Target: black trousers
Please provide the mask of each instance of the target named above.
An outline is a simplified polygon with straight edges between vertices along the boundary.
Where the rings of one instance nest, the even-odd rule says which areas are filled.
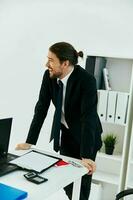
[[[60,154],[71,157],[81,159],[80,156],[80,146],[76,142],[72,136],[71,132],[62,125],[61,127],[62,127],[61,143]],[[92,175],[89,175],[87,174],[82,177],[81,186],[80,196],[80,200],[88,200],[91,188]],[[64,189],[69,199],[71,200],[72,198],[73,183],[65,187]],[[93,158],[94,161],[97,153],[95,151]]]

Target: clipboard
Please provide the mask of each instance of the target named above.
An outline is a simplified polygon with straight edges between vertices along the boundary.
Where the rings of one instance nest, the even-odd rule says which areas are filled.
[[[27,153],[9,162],[10,164],[15,165],[16,165],[22,169],[28,170],[29,171],[33,171],[40,174],[41,173],[45,171],[56,164],[59,161],[63,159],[57,157],[46,154],[35,150],[32,150]]]

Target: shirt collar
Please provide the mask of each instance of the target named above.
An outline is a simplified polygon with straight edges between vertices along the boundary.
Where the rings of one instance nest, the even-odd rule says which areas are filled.
[[[74,70],[74,66],[71,71],[62,79],[61,80],[64,86],[68,85],[67,84],[68,79],[73,71]],[[57,83],[58,81],[60,79],[57,79]]]

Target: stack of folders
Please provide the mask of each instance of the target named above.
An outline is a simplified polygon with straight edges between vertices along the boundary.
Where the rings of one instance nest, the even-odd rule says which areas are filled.
[[[127,113],[128,104],[129,94],[127,93],[114,91],[100,90],[98,92],[98,113],[101,121],[106,121],[112,123],[120,124],[124,125],[126,123]]]
[[[28,193],[24,191],[10,186],[0,183],[0,199],[3,200],[24,200],[28,195]]]

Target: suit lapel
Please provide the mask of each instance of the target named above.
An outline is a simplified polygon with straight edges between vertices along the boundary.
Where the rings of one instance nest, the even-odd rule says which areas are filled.
[[[67,82],[66,90],[65,99],[65,111],[67,111],[67,107],[71,97],[72,93],[72,91],[75,91],[73,89],[75,80],[76,80],[75,72],[77,71],[76,68],[77,70],[77,66],[75,66],[74,69]]]

